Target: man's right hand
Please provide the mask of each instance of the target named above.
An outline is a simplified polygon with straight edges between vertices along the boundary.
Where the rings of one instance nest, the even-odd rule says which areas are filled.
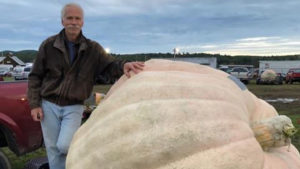
[[[39,108],[35,108],[31,110],[31,115],[33,120],[36,121],[42,121],[43,119],[43,112],[41,107],[37,107]]]

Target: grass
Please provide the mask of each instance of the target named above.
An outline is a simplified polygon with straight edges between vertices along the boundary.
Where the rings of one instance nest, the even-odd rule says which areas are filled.
[[[4,77],[4,81],[14,81],[14,78],[12,77]]]
[[[33,152],[29,153],[26,154],[19,157],[17,156],[13,153],[6,147],[0,149],[6,154],[9,159],[11,163],[12,169],[23,169],[25,164],[32,159],[38,157],[42,157],[46,156],[46,153],[45,148],[41,148]]]
[[[256,96],[263,98],[277,98],[281,97],[281,98],[285,97],[292,98],[298,98],[300,97],[299,92],[300,87],[300,83],[296,83],[291,85],[290,84],[276,85],[255,85],[253,81],[252,80],[248,86],[247,84],[248,89],[253,92]]]
[[[282,115],[286,115],[291,118],[295,127],[299,130],[296,134],[292,139],[292,144],[296,146],[296,147],[300,152],[300,93],[299,95],[300,89],[300,83],[296,83],[292,85],[288,84],[280,85],[254,85],[252,81],[249,85],[247,85],[248,89],[258,97],[262,99],[269,99],[286,98],[299,99],[291,103],[273,102],[269,103],[274,106],[278,113]]]
[[[258,97],[264,99],[290,98],[295,98],[299,100],[291,103],[283,103],[277,102],[269,103],[275,107],[279,114],[283,114],[288,116],[292,119],[294,126],[300,129],[300,93],[299,95],[300,87],[300,83],[296,83],[292,85],[256,85],[254,81],[251,81],[247,86],[250,91],[254,93]],[[22,169],[27,161],[28,162],[32,158],[44,156],[46,155],[44,148],[41,148],[31,153],[18,157],[13,154],[8,148],[3,148],[4,153],[7,154],[12,164],[12,169]],[[94,92],[106,93],[112,85],[96,85],[94,88]],[[292,140],[292,143],[296,146],[299,151],[300,149],[300,130]]]
[[[109,89],[110,89],[111,85],[95,85],[94,88],[93,92],[105,93],[106,94]]]

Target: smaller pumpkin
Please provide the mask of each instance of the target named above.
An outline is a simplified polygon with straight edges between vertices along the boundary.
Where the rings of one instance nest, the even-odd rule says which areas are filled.
[[[271,69],[268,69],[264,71],[261,75],[261,81],[268,82],[272,82],[276,80],[276,77],[277,75],[275,71]]]

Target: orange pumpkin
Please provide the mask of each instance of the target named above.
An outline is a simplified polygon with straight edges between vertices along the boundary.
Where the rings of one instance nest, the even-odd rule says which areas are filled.
[[[265,151],[254,135],[261,132],[260,121],[278,116],[276,110],[269,104],[253,95],[243,84],[233,77],[221,71],[205,66],[191,63],[162,60],[150,60],[145,63],[144,71],[129,78],[123,76],[111,89],[105,98],[92,114],[90,118],[75,134],[67,157],[67,169],[176,169],[279,169],[300,169],[300,154],[292,144],[289,152],[285,143],[274,147],[267,145],[269,151]],[[265,130],[267,136],[270,130]]]

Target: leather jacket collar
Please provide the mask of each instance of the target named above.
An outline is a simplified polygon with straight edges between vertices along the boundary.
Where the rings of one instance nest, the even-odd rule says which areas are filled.
[[[55,40],[54,45],[54,47],[58,48],[60,50],[65,53],[66,53],[65,40],[66,40],[65,35],[65,29],[62,29]],[[87,42],[85,37],[83,35],[81,30],[79,37],[80,35],[78,42],[75,42],[80,44],[79,52],[80,51],[84,50],[88,47]]]

